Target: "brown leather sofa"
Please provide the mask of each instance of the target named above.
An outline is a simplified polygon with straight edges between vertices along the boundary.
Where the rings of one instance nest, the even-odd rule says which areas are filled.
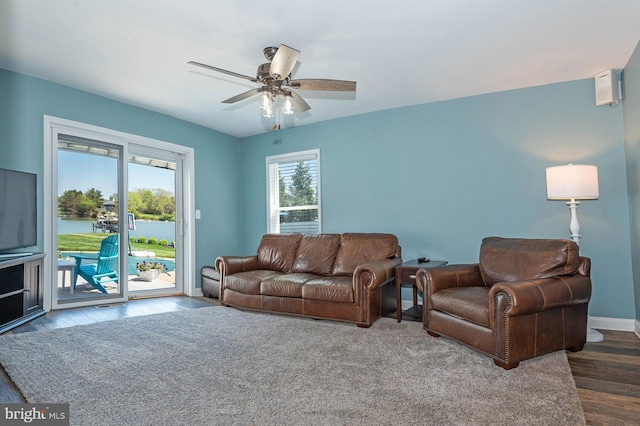
[[[394,309],[394,267],[402,263],[397,237],[391,234],[359,233],[343,234],[304,234],[264,235],[256,254],[252,256],[221,256],[216,259],[216,269],[220,274],[220,301],[222,305],[248,309],[298,315],[321,319],[328,319],[352,322],[361,327],[368,327],[379,318]]]
[[[417,270],[417,287],[423,292],[423,326],[431,336],[446,336],[492,357],[497,365],[507,369],[517,367],[520,361],[563,349],[579,352],[586,342],[587,310],[591,294],[590,259],[580,256],[577,243],[567,240],[489,238],[482,240],[479,264],[451,265]]]

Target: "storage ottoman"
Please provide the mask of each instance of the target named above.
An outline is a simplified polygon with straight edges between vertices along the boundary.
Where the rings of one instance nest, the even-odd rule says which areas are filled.
[[[219,298],[220,284],[220,276],[213,266],[203,266],[201,269],[201,285],[202,291],[205,296],[215,298]]]

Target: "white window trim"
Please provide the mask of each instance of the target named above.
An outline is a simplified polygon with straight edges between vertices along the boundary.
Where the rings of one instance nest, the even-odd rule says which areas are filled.
[[[183,275],[184,291],[187,296],[197,296],[203,294],[196,292],[195,259],[195,217],[194,163],[194,148],[131,134],[52,116],[44,115],[44,162],[43,166],[44,216],[44,227],[43,231],[45,259],[44,290],[43,298],[45,311],[50,311],[54,304],[53,300],[52,281],[53,271],[57,271],[57,251],[53,244],[52,232],[57,231],[56,216],[53,206],[53,194],[57,194],[57,143],[54,137],[55,132],[67,130],[94,139],[98,138],[108,142],[124,146],[123,155],[126,160],[128,153],[128,144],[144,145],[175,152],[184,155],[183,184],[184,216],[180,224],[184,237],[184,260]],[[78,302],[77,304],[69,303],[63,307],[73,307],[93,304],[93,302]],[[122,205],[126,205],[127,191],[121,190],[124,199]],[[125,288],[122,299],[127,301],[127,292]],[[123,172],[126,180],[126,166]],[[120,254],[126,257],[126,252]]]
[[[270,167],[273,164],[311,160],[316,160],[317,164],[317,194],[318,226],[318,233],[322,233],[322,228],[321,173],[320,149],[307,150],[270,156],[266,156],[266,196],[267,204],[266,206],[267,212],[266,216],[268,233],[279,233],[279,220],[274,219],[273,215],[278,213],[280,209],[279,202],[279,191],[272,191],[271,184],[275,179],[274,168]],[[275,224],[275,229],[270,225]],[[274,198],[271,194],[275,194]]]

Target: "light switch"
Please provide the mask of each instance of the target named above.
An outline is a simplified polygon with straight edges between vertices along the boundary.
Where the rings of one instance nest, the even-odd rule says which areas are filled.
[[[198,209],[196,209],[195,212],[195,217],[196,219],[200,219],[201,217],[201,211]]]

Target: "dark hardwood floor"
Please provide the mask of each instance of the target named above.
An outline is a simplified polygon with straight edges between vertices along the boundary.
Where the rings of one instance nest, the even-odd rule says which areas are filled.
[[[567,352],[569,361],[588,425],[640,425],[640,338],[631,332],[601,330],[606,338],[603,342],[586,344],[584,349],[578,353]],[[198,308],[218,304],[217,300],[204,297],[197,298],[181,297],[164,297],[166,298],[143,299],[118,304],[54,311],[6,333],[19,333],[84,324],[146,314]],[[0,402],[24,402],[23,398],[2,369],[0,369]]]
[[[640,425],[640,339],[632,332],[601,330],[605,338],[603,342],[593,343],[587,343],[581,352],[567,352],[568,358],[588,425]]]

